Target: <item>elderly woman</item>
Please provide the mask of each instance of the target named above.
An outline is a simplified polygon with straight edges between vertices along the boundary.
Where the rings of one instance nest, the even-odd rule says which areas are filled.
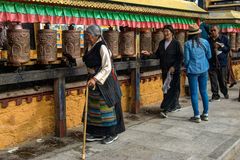
[[[186,69],[190,88],[191,100],[192,105],[194,113],[194,116],[190,118],[190,122],[191,121],[195,122],[200,124],[201,120],[208,121],[208,106],[209,102],[208,100],[207,85],[208,75],[209,63],[208,61],[211,57],[211,51],[210,46],[207,40],[200,38],[201,29],[200,31],[198,24],[193,24],[195,25],[190,25],[188,33],[188,40],[189,41],[185,42],[184,49],[184,62]],[[203,113],[200,115],[198,107],[198,87],[202,98],[203,106]]]
[[[121,106],[121,92],[116,73],[114,69],[112,64],[111,57],[112,53],[107,46],[102,36],[101,28],[97,25],[90,25],[86,30],[87,46],[86,51],[83,57],[83,60],[87,66],[90,77],[87,83],[89,87],[88,113],[87,124],[87,141],[92,141],[101,140],[103,144],[109,144],[118,139],[118,134],[125,130]]]
[[[161,104],[160,109],[162,110],[159,115],[163,118],[167,118],[167,113],[173,111],[179,110],[180,108],[179,100],[180,90],[180,73],[183,56],[182,48],[179,42],[174,37],[174,30],[172,26],[170,25],[165,25],[163,29],[164,35],[164,40],[160,41],[158,49],[155,54],[155,58],[156,57],[161,60],[160,61],[160,67],[162,71],[162,75],[163,81],[164,83],[167,78],[168,73],[172,74],[172,79],[170,83],[170,87],[166,93],[164,94],[164,98]],[[142,51],[141,53],[145,55],[149,55],[151,54],[146,51]]]

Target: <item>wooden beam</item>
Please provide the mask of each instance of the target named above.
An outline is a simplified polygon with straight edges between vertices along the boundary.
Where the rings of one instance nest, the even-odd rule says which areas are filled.
[[[58,137],[65,137],[66,135],[66,106],[65,89],[65,79],[64,77],[60,77],[60,78],[54,80],[54,95],[55,113],[55,135]]]

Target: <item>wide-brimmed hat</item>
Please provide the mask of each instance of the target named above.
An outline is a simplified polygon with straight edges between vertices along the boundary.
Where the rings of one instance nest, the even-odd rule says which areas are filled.
[[[187,33],[189,34],[187,35],[192,35],[201,33],[202,31],[197,24],[191,24],[190,26],[189,24],[189,29]]]

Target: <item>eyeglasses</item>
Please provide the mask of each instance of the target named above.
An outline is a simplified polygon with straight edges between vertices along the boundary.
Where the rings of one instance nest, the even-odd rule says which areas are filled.
[[[217,30],[211,30],[211,32],[215,32]]]

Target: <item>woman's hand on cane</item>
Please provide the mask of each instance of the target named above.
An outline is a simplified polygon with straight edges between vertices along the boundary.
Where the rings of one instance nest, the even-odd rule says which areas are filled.
[[[88,86],[93,88],[93,90],[96,86],[96,82],[98,81],[94,78],[91,78],[87,83]]]
[[[151,53],[145,50],[142,50],[141,53],[142,55],[146,55],[147,56],[151,55]]]

